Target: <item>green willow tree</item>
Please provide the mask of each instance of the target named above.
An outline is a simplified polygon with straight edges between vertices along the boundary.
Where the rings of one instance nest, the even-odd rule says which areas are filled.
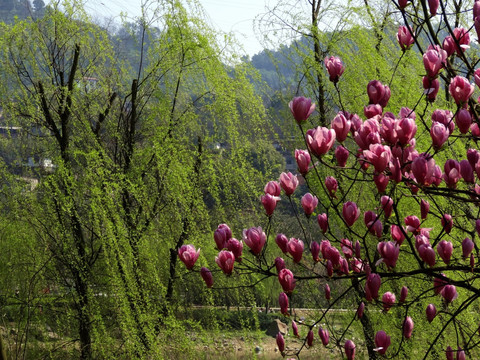
[[[169,309],[177,294],[175,290],[177,249],[187,242],[199,246],[211,236],[212,224],[234,216],[242,209],[255,216],[256,189],[270,170],[270,161],[263,156],[273,149],[263,152],[252,149],[250,143],[264,146],[264,136],[268,130],[264,123],[264,110],[250,83],[251,73],[244,65],[228,66],[229,55],[215,43],[215,36],[202,21],[199,5],[190,1],[185,7],[178,1],[161,1],[151,18],[140,18],[139,62],[134,69],[126,65],[108,33],[91,23],[81,7],[75,3],[51,3],[42,19],[19,21],[10,26],[2,23],[2,33],[0,66],[2,79],[1,91],[5,113],[10,122],[32,133],[31,141],[43,156],[52,160],[55,169],[50,173],[42,175],[33,196],[17,199],[23,219],[32,229],[49,261],[42,270],[58,297],[67,299],[67,313],[57,319],[64,335],[79,340],[81,360],[123,354],[130,358],[162,357],[161,333],[170,320]],[[259,169],[251,169],[254,161]],[[49,311],[58,311],[53,304]]]

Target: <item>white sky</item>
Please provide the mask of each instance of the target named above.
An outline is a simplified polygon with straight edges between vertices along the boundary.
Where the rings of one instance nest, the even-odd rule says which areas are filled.
[[[253,30],[253,21],[258,14],[265,12],[265,0],[199,0],[209,17],[209,21],[214,28],[227,32],[234,32],[237,39],[243,47],[246,53],[251,56],[259,52],[263,49],[256,37]],[[141,0],[85,0],[85,7],[90,14],[95,17],[116,17],[122,12],[126,13],[131,17],[140,15]]]

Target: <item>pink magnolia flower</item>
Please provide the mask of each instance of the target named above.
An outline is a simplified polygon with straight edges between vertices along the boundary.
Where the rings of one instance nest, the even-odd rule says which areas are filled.
[[[354,258],[351,259],[349,265],[351,270],[356,273],[361,273],[364,271],[365,267],[365,265],[362,260],[358,260],[360,259],[354,257]]]
[[[293,319],[292,322],[292,327],[293,333],[295,337],[299,337],[299,334],[298,327],[295,321]]]
[[[390,242],[382,242],[378,243],[377,248],[377,250],[386,265],[391,268],[395,267],[398,259],[399,253],[399,247],[398,243],[393,242],[389,241]]]
[[[232,273],[234,265],[235,259],[235,258],[234,254],[230,251],[222,250],[215,259],[215,261],[220,268],[226,275],[230,275]]]
[[[439,166],[440,165],[435,165],[434,172],[433,176],[430,179],[432,184],[436,186],[439,186],[441,182],[442,178],[442,172]]]
[[[311,215],[314,211],[316,207],[318,204],[318,198],[309,193],[307,193],[302,197],[301,202],[301,204],[307,217]]]
[[[349,259],[353,257],[353,247],[351,241],[347,239],[341,239],[341,249],[347,259]]]
[[[424,93],[429,101],[431,102],[435,101],[440,87],[440,83],[438,79],[430,79],[426,76],[424,76],[422,80],[424,91]]]
[[[420,203],[421,213],[421,219],[426,219],[429,212],[430,206],[429,202],[423,199],[422,199]]]
[[[413,44],[415,40],[412,34],[414,35],[413,31],[406,26],[400,26],[397,33],[397,40],[403,52],[409,49]]]
[[[320,250],[324,259],[327,259],[327,255],[328,249],[329,248],[331,247],[331,243],[327,240],[322,240],[320,244]]]
[[[472,168],[475,168],[475,166],[478,162],[480,159],[480,153],[475,149],[468,149],[467,152],[467,159]]]
[[[450,134],[454,131],[455,127],[455,124],[453,120],[453,114],[450,110],[446,110],[436,109],[432,114],[431,118],[432,120],[432,125],[434,122],[438,122],[442,124],[443,124]]]
[[[193,245],[182,245],[178,250],[178,255],[180,259],[185,265],[188,270],[190,270],[194,267],[195,263],[199,257],[200,249],[197,251]]]
[[[336,134],[336,138],[339,142],[343,142],[347,137],[351,127],[351,123],[344,115],[344,114],[340,112],[335,117],[332,121],[331,123],[331,127],[335,132]]]
[[[381,144],[381,138],[379,133],[380,127],[378,121],[374,118],[370,118],[363,123],[355,134],[354,139],[358,146],[363,150],[367,150],[371,144]]]
[[[337,83],[341,75],[343,74],[344,70],[344,66],[341,60],[337,57],[332,56],[330,57],[326,57],[324,61],[325,66],[329,75],[330,81]]]
[[[415,236],[415,246],[418,251],[421,245],[425,245],[429,246],[432,244],[430,244],[429,235],[427,234],[421,233]],[[419,230],[422,231],[423,229]]]
[[[313,129],[309,129],[306,134],[306,138],[307,144],[311,151],[315,156],[320,157],[327,153],[332,147],[336,138],[335,130],[322,127],[318,127]]]
[[[473,9],[473,20],[480,16],[480,5],[479,0],[475,0],[474,2]]]
[[[341,257],[339,252],[338,249],[333,246],[328,245],[325,250],[325,253],[324,258],[331,261],[333,266],[337,268],[340,264]]]
[[[402,10],[408,5],[408,1],[410,0],[399,0],[398,3],[399,8]]]
[[[386,218],[390,217],[391,214],[393,209],[393,199],[392,199],[388,196],[385,195],[381,197],[381,206],[385,215]]]
[[[462,134],[466,134],[469,130],[472,123],[472,117],[469,111],[465,109],[459,109],[456,116],[455,117],[456,124],[459,130]]]
[[[371,273],[367,278],[365,288],[366,297],[369,302],[373,299],[377,299],[379,296],[378,292],[381,284],[381,279],[379,275],[377,274]]]
[[[357,258],[361,258],[361,246],[359,241],[357,240],[355,243],[355,255]]]
[[[278,334],[276,336],[276,342],[279,350],[283,355],[285,348],[285,341],[281,333],[279,331]]]
[[[345,343],[344,347],[346,358],[347,356],[347,360],[354,360],[355,356],[356,347],[353,341],[351,340],[347,340]]]
[[[388,176],[383,173],[378,173],[380,174],[375,174],[373,179],[379,193],[383,193],[385,192],[388,185],[390,179],[389,176]]]
[[[283,291],[288,294],[292,293],[295,287],[295,281],[293,273],[288,269],[286,269],[286,268],[279,271],[278,276],[279,282],[282,287]]]
[[[369,150],[363,150],[363,154],[368,161],[375,167],[375,171],[379,172],[383,172],[386,168],[392,157],[392,155],[390,147],[386,145],[376,144],[372,144],[369,146]]]
[[[423,153],[414,159],[411,166],[411,170],[415,179],[418,184],[423,185],[428,185],[432,184],[434,175],[435,167],[435,160],[430,155]]]
[[[457,351],[456,360],[465,360],[466,358],[466,356],[464,350],[460,347],[458,347]]]
[[[340,266],[337,272],[338,272],[339,275],[344,274],[349,274],[349,266],[348,262],[344,257],[340,258]]]
[[[431,16],[435,16],[437,14],[437,10],[439,6],[439,0],[428,0],[429,9]]]
[[[358,129],[359,129],[363,122],[357,114],[351,114],[347,112],[343,112],[347,119],[349,119],[351,123],[351,132],[353,136]]]
[[[317,216],[317,219],[319,226],[323,233],[326,233],[328,229],[328,217],[326,213],[322,213]]]
[[[294,192],[298,185],[298,181],[297,177],[290,172],[286,173],[282,172],[280,176],[280,184],[286,195],[289,196]]]
[[[300,173],[304,176],[308,173],[309,169],[309,165],[311,161],[311,159],[310,155],[307,150],[297,149],[295,151],[295,157],[297,164],[298,169]]]
[[[475,17],[474,22],[474,26],[477,36],[477,38],[480,38],[480,16],[476,16],[478,17]],[[477,3],[476,1],[475,4]]]
[[[430,244],[423,244],[418,247],[418,251],[420,256],[425,263],[431,267],[433,267],[434,266],[436,261],[435,256],[435,252],[431,246]]]
[[[460,179],[460,165],[456,160],[450,159],[445,162],[443,179],[448,187],[451,188],[455,189],[457,183]]]
[[[474,91],[474,85],[471,85],[467,79],[461,76],[457,76],[451,80],[449,87],[449,91],[451,95],[455,101],[457,105],[461,105],[467,102],[470,97]]]
[[[360,211],[357,206],[356,203],[350,201],[343,204],[342,212],[344,219],[348,226],[352,226],[356,221],[360,215]]]
[[[407,316],[403,324],[403,336],[407,339],[409,339],[411,336],[413,331],[414,325],[414,323],[411,317],[409,316]]]
[[[326,300],[330,300],[331,296],[331,290],[328,284],[325,284],[324,287],[325,298]]]
[[[383,108],[387,106],[391,93],[388,85],[383,85],[380,81],[376,80],[371,80],[367,86],[367,92],[369,99],[369,104],[379,104]]]
[[[474,81],[477,86],[480,86],[480,68],[479,68],[474,71]],[[479,2],[479,6],[480,8],[480,4]]]
[[[328,277],[332,277],[333,273],[333,264],[331,260],[327,260],[326,264],[326,268]]]
[[[281,187],[279,182],[277,181],[270,181],[265,185],[264,192],[265,194],[269,194],[276,197],[280,196],[281,192]]]
[[[378,354],[384,355],[386,352],[391,343],[390,336],[389,336],[382,330],[376,333],[374,341],[377,348],[375,349],[380,353]]]
[[[200,272],[201,276],[205,283],[207,287],[207,288],[211,288],[213,285],[213,277],[211,272],[208,268],[204,267],[202,267]]]
[[[411,109],[407,107],[402,107],[399,112],[398,117],[401,119],[406,118],[410,118],[414,120],[416,119],[416,115],[414,111]]]
[[[380,126],[379,132],[384,141],[393,146],[397,143],[398,139],[396,130],[397,120],[394,118],[384,116],[380,125]]]
[[[262,250],[265,244],[266,240],[266,236],[261,227],[254,227],[243,230],[243,240],[245,243],[251,250],[254,255],[259,255]]]
[[[327,329],[323,329],[322,327],[319,327],[318,333],[323,345],[326,346],[328,345],[329,341],[329,333]]]
[[[437,252],[440,257],[447,265],[449,264],[451,256],[453,252],[453,247],[452,243],[445,240],[441,240],[437,245]]]
[[[444,124],[437,122],[433,122],[432,126],[430,129],[430,133],[432,140],[433,146],[436,150],[440,149],[449,137],[450,135],[449,131],[445,126]]]
[[[314,334],[312,330],[310,330],[307,335],[306,341],[307,339],[307,344],[309,347],[313,346]]]
[[[474,242],[469,238],[465,238],[462,242],[462,254],[464,258],[468,258],[472,252],[474,248]]]
[[[477,219],[475,222],[475,229],[478,235],[480,236],[480,219]]]
[[[464,180],[466,183],[473,184],[475,181],[473,169],[468,160],[464,159],[460,161],[460,175]]]
[[[395,303],[396,299],[395,294],[391,292],[385,292],[382,297],[382,302],[384,310],[384,311],[388,311]]]
[[[480,178],[480,161],[476,163],[474,169],[477,176],[478,177]],[[478,196],[477,188],[478,184],[475,184],[475,188],[474,190],[477,194]]]
[[[395,123],[395,129],[398,140],[401,145],[407,145],[414,137],[417,131],[417,126],[414,119],[410,118],[403,118]]]
[[[453,35],[457,41],[460,46],[460,48],[459,49],[456,45],[456,51],[458,55],[459,55],[467,49],[469,48],[470,40],[470,36],[468,31],[464,28],[455,28],[453,31]]]
[[[234,238],[230,238],[227,242],[225,247],[234,254],[236,262],[240,262],[242,261],[241,257],[242,257],[243,246],[243,242],[238,240]]]
[[[317,241],[312,241],[310,247],[310,249],[313,259],[314,262],[319,262],[320,260],[319,256],[320,252],[320,246]]]
[[[361,302],[358,307],[356,313],[357,316],[360,320],[363,316],[365,305],[365,303],[363,302]]]
[[[447,52],[447,56],[449,57],[454,54],[457,48],[455,41],[452,36],[449,35],[445,37],[443,42],[442,44],[442,48]]]
[[[372,211],[366,211],[364,215],[364,222],[370,232],[380,238],[382,236],[383,226],[377,215]]]
[[[231,238],[232,238],[232,233],[228,225],[226,224],[219,224],[217,228],[214,233],[214,239],[218,250],[223,250],[226,246],[227,241]]]
[[[397,158],[393,158],[390,163],[389,167],[391,174],[390,179],[397,183],[401,182],[402,180],[402,170],[399,159]]]
[[[273,213],[276,207],[277,203],[280,199],[278,196],[273,196],[267,193],[267,194],[261,196],[261,200],[262,204],[263,205],[267,216],[269,216],[273,215]]]
[[[275,241],[276,243],[283,253],[287,253],[288,251],[288,239],[284,234],[280,233],[276,235]]]
[[[440,71],[444,66],[446,62],[447,56],[447,52],[439,47],[434,48],[429,48],[423,56],[423,61],[424,65],[427,75],[430,79],[435,79]]]
[[[343,167],[345,167],[349,156],[349,152],[347,149],[342,146],[338,146],[335,151],[335,157],[337,161],[338,166]]]
[[[401,289],[399,303],[404,303],[408,295],[408,288],[405,286],[404,285]]]
[[[446,359],[449,360],[454,360],[454,351],[451,346],[448,346],[446,349]]]
[[[383,109],[380,104],[371,104],[364,107],[364,115],[367,119],[371,119],[376,117],[380,117],[382,115]]]
[[[437,310],[436,312],[436,308],[434,304],[429,304],[426,309],[426,313],[427,319],[430,323],[433,321],[436,316]]]
[[[443,214],[441,219],[441,223],[444,230],[448,235],[451,231],[453,226],[453,220],[451,215],[449,214]]]
[[[293,116],[298,124],[305,122],[315,109],[315,104],[312,104],[311,99],[302,96],[300,97],[296,97],[289,103],[289,107]]]
[[[279,307],[280,305],[281,313],[284,315],[288,315],[288,310],[289,302],[288,297],[286,293],[282,292],[279,296]]]
[[[445,285],[441,293],[442,296],[448,305],[450,303],[458,297],[458,294],[456,290],[456,287],[453,285],[447,284],[449,285]]]
[[[396,225],[392,225],[390,228],[390,235],[391,235],[393,240],[399,245],[402,245],[403,241],[404,239],[405,241],[405,236],[400,227],[401,226]]]
[[[338,187],[338,183],[336,179],[332,176],[329,176],[325,178],[325,185],[327,189],[329,192],[330,196],[334,197],[336,190],[337,192]]]
[[[286,267],[284,259],[280,257],[275,258],[275,261],[274,261],[277,272],[278,273],[283,269],[287,268]]]
[[[419,232],[420,225],[420,221],[417,216],[411,215],[412,216],[407,216],[404,220],[404,221],[407,226],[407,231],[411,232],[415,234]]]
[[[301,259],[303,254],[304,249],[304,245],[303,241],[292,237],[288,243],[288,248],[287,246],[288,251],[296,263],[300,262]]]

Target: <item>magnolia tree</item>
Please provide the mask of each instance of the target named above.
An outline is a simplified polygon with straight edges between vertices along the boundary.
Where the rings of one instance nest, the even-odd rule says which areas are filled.
[[[282,314],[293,317],[291,333],[304,341],[300,349],[286,350],[286,340],[280,332],[277,336],[278,347],[283,356],[298,356],[301,351],[314,345],[316,335],[322,344],[350,360],[362,352],[373,358],[434,358],[461,359],[478,357],[480,289],[479,249],[476,239],[480,233],[480,155],[476,144],[480,138],[478,101],[475,86],[480,86],[480,67],[476,70],[478,41],[480,34],[480,0],[466,6],[462,1],[444,2],[423,0],[394,2],[401,25],[398,30],[399,56],[397,67],[406,51],[417,51],[423,55],[424,72],[419,74],[418,91],[405,100],[411,108],[390,109],[388,105],[390,97],[395,95],[386,83],[373,79],[366,86],[364,114],[351,113],[342,106],[342,73],[356,69],[345,69],[340,59],[332,55],[324,60],[326,70],[338,93],[339,112],[332,117],[330,128],[311,126],[315,106],[309,98],[297,97],[288,104],[306,147],[294,151],[299,174],[282,173],[279,179],[267,183],[261,200],[267,216],[265,230],[257,225],[244,230],[241,239],[225,224],[219,225],[213,235],[218,252],[215,263],[227,276],[259,273],[263,278],[277,277],[279,285],[278,303]],[[295,322],[295,307],[302,295],[300,286],[305,281],[321,285],[327,303],[313,323]],[[276,206],[285,201],[291,205],[304,238],[300,239],[275,231]],[[199,253],[193,245],[185,245],[177,253],[188,269],[194,269]],[[340,331],[334,321],[338,304],[355,304],[345,311],[352,320],[343,322]],[[204,267],[199,271],[208,288],[215,285],[211,270]],[[305,225],[315,221],[319,223],[316,232],[308,232]],[[353,337],[353,328],[359,323],[363,339]],[[302,177],[306,185],[298,186]]]

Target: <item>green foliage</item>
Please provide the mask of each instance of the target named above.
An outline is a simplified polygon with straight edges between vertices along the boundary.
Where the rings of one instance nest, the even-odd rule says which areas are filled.
[[[182,327],[170,314],[170,305],[184,299],[185,303],[211,301],[199,279],[176,273],[177,251],[182,244],[193,243],[198,248],[211,241],[211,230],[214,225],[244,211],[254,219],[257,213],[257,189],[279,159],[271,154],[271,147],[266,141],[265,112],[250,82],[250,69],[243,65],[227,68],[224,56],[212,40],[214,35],[197,15],[198,4],[191,2],[188,10],[178,1],[165,1],[159,8],[152,29],[145,19],[133,30],[139,39],[139,56],[133,60],[129,55],[115,52],[122,45],[118,37],[113,44],[110,34],[89,22],[88,17],[76,3],[52,4],[42,19],[19,21],[12,25],[3,24],[0,63],[4,114],[9,126],[19,126],[38,135],[28,140],[25,147],[12,139],[19,152],[18,159],[33,150],[36,159],[52,159],[55,171],[29,173],[40,184],[17,205],[15,216],[25,231],[32,248],[28,253],[23,242],[18,248],[23,257],[41,254],[40,259],[30,260],[34,267],[18,268],[20,277],[11,277],[3,288],[6,295],[34,274],[36,288],[18,289],[22,300],[48,285],[53,303],[44,299],[36,301],[58,315],[47,317],[61,336],[80,340],[80,347],[63,346],[65,350],[84,358],[97,357],[156,358],[187,349],[188,340],[180,340],[175,350],[161,345],[165,335],[181,332]],[[229,294],[232,304],[249,303],[249,298],[238,291]],[[15,204],[19,195],[12,192],[4,195],[9,204]],[[253,326],[257,321],[238,318],[242,326]],[[12,231],[5,235],[6,243],[19,234]],[[33,321],[17,309],[22,318],[14,321]],[[8,154],[8,143],[6,139],[3,153]],[[25,337],[18,346],[28,346]],[[2,244],[3,254],[10,254]]]

